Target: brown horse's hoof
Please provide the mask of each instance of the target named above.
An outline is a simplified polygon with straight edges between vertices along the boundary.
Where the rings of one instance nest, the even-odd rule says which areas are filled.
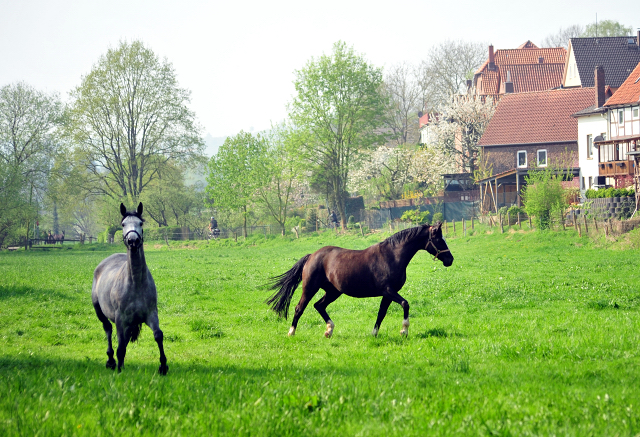
[[[161,364],[159,368],[158,373],[162,375],[166,375],[168,371],[168,365],[164,364]]]
[[[335,324],[330,320],[329,320],[326,325],[326,330],[324,334],[325,337],[327,338],[331,338],[334,330]]]
[[[106,362],[106,368],[109,369],[114,370],[116,368],[116,364],[115,360],[111,359]]]

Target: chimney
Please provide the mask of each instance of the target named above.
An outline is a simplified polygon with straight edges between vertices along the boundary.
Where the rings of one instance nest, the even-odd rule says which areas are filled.
[[[602,66],[596,66],[594,73],[595,97],[595,105],[597,109],[603,106],[605,102],[605,75],[604,70]]]
[[[504,84],[504,90],[505,94],[508,93],[512,93],[514,92],[514,88],[513,84],[511,80],[510,71],[507,71],[507,76],[506,80]]]
[[[493,45],[489,45],[489,70],[495,70],[495,66],[494,49]]]

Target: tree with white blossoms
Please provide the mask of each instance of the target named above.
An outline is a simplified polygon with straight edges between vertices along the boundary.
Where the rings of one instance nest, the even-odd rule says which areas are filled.
[[[430,127],[434,144],[428,145],[434,147],[436,151],[455,161],[458,172],[469,173],[473,174],[476,169],[476,161],[478,157],[478,143],[495,111],[495,106],[493,98],[483,98],[472,95],[456,95],[450,97],[448,101],[439,108],[437,119]]]
[[[365,194],[369,194],[384,200],[400,199],[407,183],[416,183],[433,192],[437,191],[442,181],[441,174],[450,173],[454,168],[454,161],[447,155],[437,152],[435,148],[428,146],[405,145],[397,147],[380,146],[375,150],[367,152],[363,155],[360,167],[351,173],[350,182],[350,190]]]

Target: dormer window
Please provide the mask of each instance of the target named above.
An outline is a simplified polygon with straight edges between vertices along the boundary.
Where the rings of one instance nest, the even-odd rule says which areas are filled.
[[[527,166],[527,152],[525,151],[518,151],[517,154],[517,167],[520,168],[526,168]]]

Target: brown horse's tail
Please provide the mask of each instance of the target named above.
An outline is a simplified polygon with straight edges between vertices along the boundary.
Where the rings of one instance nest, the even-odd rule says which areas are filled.
[[[278,290],[274,295],[265,302],[277,313],[279,317],[288,317],[288,311],[292,297],[298,285],[301,281],[303,268],[311,254],[308,254],[302,258],[288,271],[280,275],[270,278],[270,290]]]

